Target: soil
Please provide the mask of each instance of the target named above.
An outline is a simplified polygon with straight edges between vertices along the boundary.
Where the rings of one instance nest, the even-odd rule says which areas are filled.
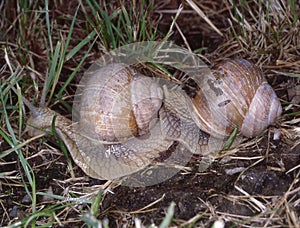
[[[294,180],[297,174],[297,170],[287,173],[287,171],[300,163],[300,146],[293,148],[282,142],[272,141],[271,144],[277,146],[267,149],[267,139],[263,139],[257,146],[260,149],[243,149],[235,154],[216,159],[205,172],[199,172],[198,168],[201,158],[194,156],[187,166],[193,168],[187,172],[180,172],[166,181],[153,186],[139,187],[118,186],[112,190],[113,194],[109,192],[105,194],[101,204],[99,219],[109,219],[111,227],[134,224],[134,220],[136,216],[140,218],[144,225],[159,224],[162,220],[171,202],[175,202],[174,224],[179,224],[196,216],[203,215],[196,220],[205,227],[211,226],[213,221],[223,214],[230,214],[236,216],[254,216],[260,213],[271,213],[267,209],[263,211],[249,202],[241,200],[245,194],[238,189],[243,190],[262,202],[276,203],[280,201]],[[58,180],[66,180],[70,178],[69,174],[66,170],[66,161],[64,156],[60,154],[47,154],[29,160],[30,164],[34,167],[38,191],[46,191],[51,187],[54,194],[63,195],[66,188],[73,186],[73,181],[65,183],[61,187]],[[2,192],[8,194],[5,198],[4,205],[8,210],[11,218],[17,216],[21,218],[26,215],[21,206],[16,206],[16,201],[24,205],[31,205],[23,186],[15,187],[11,193],[11,187],[2,183]],[[85,177],[85,187],[104,183],[102,181]],[[0,173],[11,170],[18,164],[14,163],[10,166],[1,167]],[[248,160],[240,160],[239,157],[249,158],[258,157],[265,158],[258,163],[258,159]],[[74,164],[74,171],[78,177],[82,171]],[[16,160],[16,155],[6,157],[7,162]],[[294,206],[295,213],[300,214],[300,204]],[[45,203],[44,197],[38,196],[38,202]],[[225,224],[227,228],[235,224],[231,221]],[[155,204],[144,210],[141,209],[156,201]],[[300,198],[300,191],[292,197]],[[67,217],[76,217],[72,211]],[[295,189],[300,186],[299,182],[294,185]],[[87,207],[82,205],[81,210]],[[44,163],[49,163],[46,167]]]
[[[286,175],[286,171],[300,163],[300,146],[293,149],[283,144],[269,151],[268,158],[257,164],[253,164],[258,160],[251,161],[235,160],[228,161],[225,157],[212,163],[208,170],[204,172],[199,172],[197,168],[199,165],[199,157],[188,165],[194,169],[188,174],[184,175],[179,173],[172,178],[160,184],[143,188],[130,188],[122,185],[114,190],[114,194],[107,194],[102,204],[102,217],[108,217],[110,221],[123,222],[118,219],[122,213],[137,211],[142,208],[155,201],[160,201],[151,207],[152,211],[144,214],[140,217],[143,222],[149,225],[152,221],[156,224],[161,221],[171,201],[176,202],[175,213],[176,220],[188,220],[199,214],[203,214],[203,218],[199,218],[198,221],[207,227],[207,218],[204,214],[212,208],[220,214],[224,213],[245,216],[254,216],[261,212],[251,204],[236,200],[232,200],[230,196],[241,197],[244,195],[234,187],[237,186],[249,194],[261,199],[267,198],[266,200],[274,199],[278,200],[288,189],[295,177],[296,172],[291,172]],[[233,155],[237,157],[241,156],[245,157],[266,156],[267,149],[262,147],[259,143],[260,151],[253,151],[253,149],[248,149]],[[230,173],[237,168],[244,168],[242,172]],[[300,211],[300,204],[294,208],[299,215]],[[231,227],[232,223],[226,223],[226,227]],[[295,197],[300,197],[300,191]],[[221,161],[226,159],[226,163]],[[299,183],[295,186],[300,187]]]

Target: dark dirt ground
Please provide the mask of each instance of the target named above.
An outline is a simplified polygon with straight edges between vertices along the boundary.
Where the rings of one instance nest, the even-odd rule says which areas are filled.
[[[110,190],[104,192],[98,219],[108,218],[110,227],[133,226],[136,216],[140,219],[144,225],[160,223],[172,201],[176,204],[173,222],[174,226],[180,225],[204,227],[210,227],[217,219],[223,219],[227,227],[289,227],[295,221],[300,221],[300,189],[299,174],[300,154],[299,136],[299,113],[293,117],[285,115],[299,110],[299,104],[286,112],[276,125],[259,137],[242,144],[236,152],[227,151],[219,155],[214,156],[215,160],[205,172],[198,172],[198,166],[201,158],[194,156],[188,165],[191,169],[187,171],[183,171],[163,183],[143,188],[135,188],[111,185]],[[50,190],[57,195],[66,195],[66,189],[72,190],[74,195],[81,195],[85,193],[97,191],[98,185],[103,186],[106,182],[93,179],[87,176],[73,163],[74,172],[79,179],[72,180],[66,164],[66,159],[59,150],[59,146],[54,138],[44,138],[36,140],[24,153],[34,170],[36,178],[37,190],[46,192]],[[203,3],[214,24],[226,35],[221,37],[206,23],[195,14],[186,14],[178,19],[177,23],[186,37],[193,50],[202,47],[207,47],[204,54],[211,62],[227,57],[237,57],[250,58],[254,61],[258,59],[247,50],[241,48],[242,51],[228,49],[230,37],[228,33],[229,27],[228,19],[229,15],[221,1]],[[30,202],[26,197],[26,193],[19,181],[12,178],[1,178],[0,187],[1,193],[0,204],[0,214],[4,215],[0,221],[0,225],[4,226],[17,217],[21,219],[29,215],[29,208]],[[299,79],[277,76],[268,78],[285,107],[292,98],[288,96],[288,89],[299,84]],[[85,204],[72,205],[68,212],[62,210],[60,219],[64,219],[63,227],[80,227],[84,225],[79,216],[80,212],[88,208]],[[0,173],[9,172],[16,172],[20,171],[17,155],[13,153],[1,159]],[[179,4],[176,0],[167,3],[157,2],[157,19],[160,10],[178,9]],[[166,32],[170,25],[171,19],[169,14],[161,13],[162,17],[159,22],[159,28],[162,32]],[[279,55],[274,49],[267,66],[263,69],[267,76]],[[39,205],[51,205],[53,200],[46,201],[42,196],[38,196]],[[177,30],[172,38],[178,44],[184,43]],[[273,133],[276,128],[282,132],[279,140],[273,140]],[[300,73],[299,64],[287,69],[296,73]],[[4,151],[10,148],[7,143],[1,142],[0,151]],[[61,15],[65,12],[56,9],[58,13],[52,14],[53,17]],[[45,62],[37,63],[37,69],[42,69]],[[63,113],[58,104],[52,107]],[[31,47],[38,52],[41,47]],[[15,38],[7,36],[7,41]],[[298,119],[294,124],[289,122]],[[298,131],[293,131],[298,126]],[[293,61],[299,61],[299,57]],[[1,65],[5,63],[1,59]],[[64,75],[60,80],[64,81]],[[64,71],[68,72],[69,68]]]
[[[275,147],[266,154],[267,149],[263,142],[256,145],[260,150],[252,149],[246,149],[234,154],[231,159],[226,159],[226,162],[222,162],[222,159],[217,159],[204,173],[197,170],[199,163],[199,157],[188,165],[194,169],[186,175],[179,174],[168,180],[160,184],[143,188],[130,188],[121,186],[114,190],[114,194],[106,196],[103,202],[103,211],[102,216],[107,216],[114,220],[122,213],[138,210],[156,200],[162,199],[152,207],[152,211],[141,216],[142,221],[149,223],[154,222],[164,214],[171,201],[176,202],[175,216],[176,220],[186,221],[201,213],[202,217],[197,222],[203,221],[202,225],[206,227],[213,224],[207,224],[207,218],[214,211],[218,211],[218,213],[231,214],[237,216],[254,216],[260,213],[270,213],[262,211],[249,202],[237,199],[243,198],[243,194],[234,187],[237,186],[256,198],[266,201],[273,199],[279,199],[288,189],[297,174],[293,172],[285,174],[284,170],[288,170],[300,163],[299,146],[291,150],[289,146],[282,144]],[[257,156],[262,158],[266,156],[268,157],[257,164],[253,164],[259,159],[255,159],[248,161],[241,160],[234,158],[239,156],[251,158]],[[231,174],[230,171],[240,167],[244,168],[247,167],[242,173]],[[298,204],[294,209],[299,215],[300,211],[300,207]],[[234,224],[230,222],[226,224],[226,228]],[[300,192],[298,192],[295,197],[299,198]],[[294,187],[299,187],[299,182]],[[251,226],[255,226],[254,222]]]

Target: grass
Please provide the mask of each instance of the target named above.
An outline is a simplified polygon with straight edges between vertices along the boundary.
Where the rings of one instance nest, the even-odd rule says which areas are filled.
[[[19,89],[19,99],[18,105],[13,105],[12,93],[9,91],[9,87],[18,84],[23,88],[27,86],[25,81],[19,79],[30,73],[39,75],[46,74],[44,90],[41,98],[40,105],[45,106],[51,106],[50,104],[57,101],[66,106],[69,111],[71,107],[63,98],[65,91],[86,60],[95,44],[97,42],[103,52],[113,49],[128,42],[147,40],[153,40],[156,35],[156,29],[148,25],[147,18],[148,17],[145,2],[140,2],[142,11],[138,12],[139,16],[129,8],[129,12],[122,4],[121,8],[116,9],[109,15],[100,6],[96,1],[88,1],[84,2],[91,8],[93,19],[85,11],[86,7],[78,3],[76,10],[73,15],[70,15],[72,19],[66,36],[54,35],[55,31],[59,32],[59,26],[56,21],[51,21],[49,13],[49,2],[45,0],[44,5],[21,0],[16,2],[19,14],[14,21],[10,21],[10,18],[6,17],[9,13],[9,6],[3,6],[3,19],[12,31],[7,30],[7,33],[16,33],[18,37],[16,45],[7,44],[5,41],[9,34],[5,34],[2,45],[5,52],[5,60],[11,74],[1,82],[1,114],[4,119],[4,123],[1,127],[0,133],[3,138],[12,148],[4,151],[0,154],[2,159],[16,151],[18,160],[21,184],[25,190],[30,199],[31,203],[30,215],[22,220],[15,223],[11,223],[13,227],[35,225],[40,218],[50,221],[43,226],[51,226],[56,222],[61,224],[56,215],[57,211],[70,207],[73,203],[62,205],[58,202],[43,209],[37,203],[37,199],[38,195],[45,196],[44,192],[37,192],[36,178],[32,167],[22,153],[21,149],[27,146],[28,140],[24,143],[19,143],[22,141],[21,132],[23,128],[23,113],[20,98],[21,94]],[[40,73],[35,71],[34,59],[34,53],[29,50],[27,38],[27,24],[31,25],[33,34],[37,31],[46,31],[38,40],[46,43],[46,71]],[[74,26],[77,21],[77,17],[78,11],[81,11],[88,23],[86,29],[91,31],[83,31],[87,35],[75,45],[70,47]],[[58,89],[58,85],[63,68],[78,53],[82,56],[79,62],[63,85]],[[91,204],[91,202],[80,200],[73,200],[69,197],[58,197],[52,194],[46,194],[49,197],[62,201]],[[7,115],[12,109],[19,112],[18,120]],[[13,125],[19,122],[18,130],[19,138],[15,134]],[[68,155],[67,151],[61,141],[56,138],[60,143],[60,148]],[[33,77],[32,83],[36,90],[38,84]],[[72,168],[70,159],[68,159],[69,168],[72,172]],[[7,177],[4,171],[0,176]],[[19,24],[19,29],[16,28],[15,24]],[[88,50],[82,50],[86,45]],[[9,213],[6,211],[6,219]],[[108,30],[108,33],[101,33]],[[88,220],[84,220],[89,224]]]
[[[0,213],[4,215],[0,220],[0,226],[19,227],[37,226],[46,227],[70,226],[111,227],[117,224],[140,227],[153,224],[160,227],[179,226],[191,227],[200,226],[211,227],[217,221],[224,221],[228,226],[295,227],[299,224],[299,165],[288,166],[283,163],[287,156],[294,156],[297,160],[299,144],[299,104],[291,103],[287,93],[290,88],[300,84],[299,51],[300,34],[299,29],[299,6],[296,0],[278,1],[229,1],[220,1],[220,8],[209,1],[187,1],[191,8],[171,6],[176,11],[171,14],[168,6],[150,1],[119,1],[114,4],[104,4],[94,0],[74,1],[61,6],[59,2],[18,0],[0,4],[1,47],[0,86],[0,151]],[[21,95],[26,96],[34,105],[45,105],[54,109],[67,116],[71,114],[71,103],[78,78],[89,65],[103,54],[118,47],[132,42],[167,39],[176,39],[176,33],[189,49],[190,35],[185,28],[193,29],[194,25],[199,30],[209,29],[212,41],[215,37],[214,33],[223,34],[223,40],[212,50],[208,47],[201,46],[197,47],[210,62],[219,61],[227,58],[240,57],[250,59],[262,68],[283,102],[285,110],[285,114],[277,125],[281,132],[281,147],[276,141],[272,141],[270,133],[243,144],[238,148],[213,156],[216,161],[224,165],[220,169],[212,168],[206,172],[192,173],[191,169],[178,175],[178,187],[176,179],[171,183],[171,187],[166,183],[160,186],[142,190],[138,189],[124,189],[111,182],[88,179],[70,159],[66,159],[68,152],[56,136],[49,139],[38,137],[30,138],[23,132],[28,114],[21,101]],[[258,166],[265,168],[264,173],[273,177],[269,170],[284,176],[287,172],[291,180],[283,193],[272,196],[260,194],[256,195],[240,187],[239,183],[247,177],[247,172]],[[198,185],[203,177],[222,173],[223,169],[234,173],[238,168],[244,169],[228,186],[234,186],[232,190],[220,189],[214,184],[207,183],[208,187]],[[243,205],[255,215],[243,215],[230,211],[222,211],[214,199],[231,202],[235,205]],[[196,212],[192,215],[179,217],[185,208],[184,194],[190,190],[196,194],[196,198],[201,201],[194,204],[194,195],[189,196],[189,204]],[[140,204],[135,208],[120,209],[112,207],[127,197],[135,202],[140,200]],[[165,37],[158,29],[166,20],[169,25]],[[176,194],[176,187],[185,189],[178,197],[170,197],[172,187]],[[192,23],[184,22],[187,10],[193,16]],[[226,17],[227,26],[221,24],[218,16]],[[11,91],[11,86],[18,88],[18,96]],[[143,198],[149,191],[153,191],[151,198]],[[174,16],[170,23],[164,16]],[[163,188],[166,196],[157,199],[162,193]],[[106,202],[114,202],[109,206],[105,206]],[[233,163],[241,164],[241,167],[234,166]],[[161,19],[158,12],[164,12]],[[232,178],[229,174],[224,180]],[[121,190],[127,192],[126,197]]]

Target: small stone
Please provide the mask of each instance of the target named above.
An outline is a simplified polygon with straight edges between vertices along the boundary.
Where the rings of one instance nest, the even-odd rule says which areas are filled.
[[[49,202],[53,201],[53,198],[49,196],[45,195],[44,195],[42,200],[44,201],[42,202]],[[52,186],[50,186],[47,191],[47,192],[49,195],[53,195],[53,191]]]
[[[29,195],[27,193],[23,198],[21,202],[25,204],[32,202],[31,201],[31,199]]]
[[[11,208],[9,214],[10,218],[14,218],[18,217],[19,208],[16,204],[15,206],[13,206],[12,210]]]

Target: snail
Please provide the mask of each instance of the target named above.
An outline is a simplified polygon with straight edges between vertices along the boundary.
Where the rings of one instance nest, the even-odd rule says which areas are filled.
[[[31,117],[27,120],[27,130],[30,135],[37,135],[46,130],[51,131],[54,118],[55,116],[55,129],[60,138],[63,140],[76,164],[86,173],[93,178],[104,179],[113,179],[136,172],[149,164],[161,151],[165,151],[171,146],[173,142],[169,140],[164,140],[157,124],[155,126],[155,115],[162,103],[162,89],[147,77],[136,73],[124,64],[111,64],[96,71],[92,71],[91,77],[85,77],[86,83],[82,82],[84,85],[82,91],[78,93],[83,95],[74,100],[73,112],[74,120],[79,119],[79,121],[75,123],[50,109],[46,107],[35,107],[26,99],[22,98],[24,103],[29,107],[32,113]],[[153,122],[151,129],[152,134],[146,134],[150,131],[149,124]],[[139,92],[142,88],[143,93],[135,93],[134,90]],[[140,107],[146,104],[148,108]],[[148,89],[148,95],[144,89]]]
[[[51,130],[54,117],[56,116],[55,127],[57,133],[65,143],[76,164],[89,176],[100,179],[114,179],[134,173],[148,165],[164,151],[171,147],[175,140],[185,146],[190,152],[198,154],[210,153],[213,148],[209,148],[209,141],[214,140],[222,144],[235,128],[239,128],[239,134],[249,138],[258,135],[277,119],[281,113],[281,106],[276,94],[257,67],[245,60],[230,60],[219,64],[212,68],[212,73],[203,77],[191,74],[190,79],[196,84],[194,92],[189,95],[182,87],[170,81],[159,81],[141,74],[125,64],[110,64],[99,69],[92,69],[83,80],[83,86],[79,88],[79,96],[75,98],[73,106],[73,122],[50,109],[45,107],[34,108],[24,97],[23,102],[31,109],[32,114],[27,123],[29,135],[36,135],[42,130]]]
[[[196,90],[192,96],[187,99],[187,96],[179,91],[174,96],[175,91],[165,91],[165,104],[161,111],[161,117],[168,116],[173,121],[162,121],[166,122],[162,128],[166,135],[173,140],[177,140],[186,146],[191,152],[205,154],[212,152],[215,148],[224,146],[224,141],[232,134],[235,129],[238,129],[238,135],[244,137],[250,138],[259,135],[281,115],[282,109],[280,102],[274,90],[266,80],[263,74],[255,65],[244,59],[235,59],[221,62],[212,68],[212,73],[204,76],[197,74],[190,76],[196,86]],[[174,128],[178,131],[171,136],[170,133]],[[178,127],[178,121],[182,124]],[[168,109],[165,113],[162,111]],[[182,132],[178,133],[179,129]]]

